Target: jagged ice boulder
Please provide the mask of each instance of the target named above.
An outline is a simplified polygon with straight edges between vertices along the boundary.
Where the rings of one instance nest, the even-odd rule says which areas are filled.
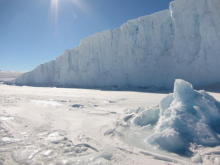
[[[176,79],[174,86],[174,93],[169,94],[165,98],[161,100],[158,107],[151,108],[140,112],[135,115],[131,121],[133,124],[138,125],[142,127],[148,125],[154,125],[154,133],[148,137],[147,136],[146,142],[149,144],[171,152],[183,152],[189,149],[190,144],[194,143],[195,144],[206,146],[211,146],[220,145],[220,140],[219,136],[220,130],[220,103],[214,98],[210,95],[204,91],[199,91],[193,90],[192,84],[180,79]]]

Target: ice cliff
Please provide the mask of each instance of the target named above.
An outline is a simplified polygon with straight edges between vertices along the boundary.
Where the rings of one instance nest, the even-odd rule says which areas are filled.
[[[148,16],[144,16],[137,19],[131,20],[124,24],[119,28],[98,33],[82,40],[79,46],[66,51],[55,60],[41,65],[35,69],[23,75],[16,80],[16,85],[53,86],[69,86],[90,87],[117,86],[138,86],[147,87],[151,86],[172,88],[174,80],[178,78],[184,79],[190,82],[195,86],[220,82],[219,72],[220,68],[220,1],[218,0],[177,0],[170,3],[169,10],[162,11]]]
[[[146,143],[169,151],[178,153],[185,152],[189,149],[192,144],[196,145],[211,146],[220,145],[220,103],[207,93],[204,91],[197,91],[193,90],[192,85],[185,81],[179,79],[175,81],[174,88],[174,93],[169,94],[165,98],[160,101],[159,106],[152,108],[142,110],[136,113],[131,120],[131,124],[132,123],[141,127],[153,126],[154,133],[146,138]]]

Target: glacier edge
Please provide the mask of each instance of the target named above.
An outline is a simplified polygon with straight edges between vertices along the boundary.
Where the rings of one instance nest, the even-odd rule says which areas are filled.
[[[188,81],[195,86],[204,85],[220,82],[220,78],[217,71],[220,70],[220,44],[220,11],[220,1],[216,0],[206,1],[208,0],[177,0],[170,3],[169,9],[147,16],[143,16],[127,22],[117,29],[109,30],[95,34],[82,40],[79,46],[72,49],[67,50],[55,60],[40,65],[35,69],[17,78],[15,84],[20,85],[43,86],[83,87],[125,86],[146,87],[154,86],[159,87],[172,88],[174,80],[178,78]]]

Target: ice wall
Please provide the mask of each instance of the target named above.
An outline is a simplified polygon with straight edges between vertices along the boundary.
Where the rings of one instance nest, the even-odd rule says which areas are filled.
[[[128,21],[119,28],[98,33],[82,40],[79,46],[66,51],[54,61],[49,62],[41,65],[35,69],[23,75],[16,80],[16,85],[53,86],[71,86],[88,87],[119,86],[137,86],[148,87],[152,86],[172,88],[175,78],[181,78],[190,82],[195,86],[213,83],[220,82],[220,77],[218,73],[220,69],[220,2],[219,0],[177,0],[170,3],[169,9],[155,14]]]

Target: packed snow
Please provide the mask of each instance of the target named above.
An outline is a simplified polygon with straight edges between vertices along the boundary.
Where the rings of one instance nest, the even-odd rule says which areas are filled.
[[[218,135],[219,130],[218,123],[219,118],[218,113],[219,103],[214,98],[220,99],[219,93],[210,93],[211,95],[203,91],[197,91],[193,90],[191,85],[183,80],[176,80],[175,84],[174,93],[169,94],[168,90],[158,91],[135,89],[138,91],[125,91],[88,89],[72,88],[50,88],[19,86],[11,86],[0,84],[0,153],[0,164],[37,164],[41,165],[45,164],[58,165],[86,164],[90,165],[99,164],[107,165],[116,164],[144,164],[142,165],[150,164],[165,165],[201,163],[206,164],[214,164],[218,165],[220,158],[220,149]]]
[[[40,65],[32,71],[23,75],[16,80],[16,84],[20,85],[43,86],[84,87],[122,86],[145,87],[159,87],[172,88],[175,79],[180,78],[190,82],[195,86],[211,84],[220,82],[219,72],[220,68],[219,62],[220,60],[220,20],[220,0],[176,0],[170,3],[169,10],[162,11],[148,16],[144,16],[127,22],[119,28],[98,33],[82,40],[79,46],[65,51],[61,56],[50,62]]]
[[[139,106],[144,103],[145,93],[133,92],[129,91],[125,92],[95,90],[63,88],[47,88],[20,86],[9,86],[0,84],[0,157],[0,164],[37,164],[42,165],[47,164],[56,165],[79,164],[97,164],[101,165],[120,164],[130,164],[130,162],[135,162],[138,164],[145,164],[146,160],[161,165],[165,165],[166,162],[155,159],[151,160],[146,156],[137,150],[131,148],[118,137],[112,138],[108,136],[111,135],[110,129],[114,129],[114,124],[119,118],[120,114],[124,114],[124,109]],[[134,152],[134,154],[129,154],[129,152]],[[162,97],[159,93],[157,96]]]

